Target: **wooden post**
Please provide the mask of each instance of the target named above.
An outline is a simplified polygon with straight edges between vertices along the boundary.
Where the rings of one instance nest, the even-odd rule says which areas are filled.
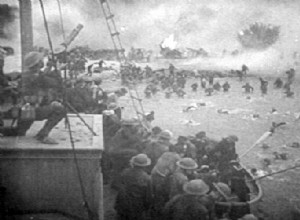
[[[25,55],[31,51],[32,51],[33,47],[33,36],[32,19],[32,15],[31,0],[19,0],[20,12],[20,26],[21,50],[21,54],[22,56],[21,61],[22,71],[24,71],[24,59]]]

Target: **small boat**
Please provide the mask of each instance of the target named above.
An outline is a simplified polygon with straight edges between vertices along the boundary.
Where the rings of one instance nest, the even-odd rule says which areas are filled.
[[[244,201],[228,201],[216,202],[216,212],[220,211],[221,212],[227,212],[230,218],[234,220],[240,218],[246,214],[250,214],[250,206],[255,204],[260,201],[263,195],[263,191],[261,186],[258,179],[257,181],[255,177],[248,169],[247,171],[246,167],[240,162],[235,163],[235,169],[242,174],[243,177],[241,185],[243,185],[249,189],[245,191],[251,192],[247,195],[242,196]],[[216,184],[213,185],[216,187]],[[234,181],[233,179],[230,181]]]

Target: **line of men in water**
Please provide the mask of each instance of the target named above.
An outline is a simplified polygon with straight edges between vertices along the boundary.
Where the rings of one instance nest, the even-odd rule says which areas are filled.
[[[211,139],[202,131],[193,136],[178,136],[176,144],[172,143],[173,134],[167,130],[163,130],[159,127],[154,127],[150,131],[145,129],[138,120],[134,119],[123,120],[113,111],[104,111],[103,125],[104,129],[104,143],[105,149],[102,164],[105,182],[110,183],[112,188],[118,191],[115,203],[115,209],[119,219],[151,219],[188,220],[192,219],[211,220],[221,219],[234,220],[257,219],[250,214],[249,204],[235,206],[233,202],[245,202],[250,200],[249,194],[250,192],[244,180],[245,176],[245,171],[239,164],[235,148],[238,138],[233,134],[218,141]],[[154,118],[147,119],[151,122]]]
[[[160,90],[165,92],[165,98],[170,98],[174,92],[179,98],[183,98],[186,93],[185,88],[186,83],[189,76],[186,72],[182,71],[175,71],[175,67],[171,64],[169,68],[170,74],[153,74],[150,81],[144,90],[145,98],[150,98],[154,95]],[[218,82],[215,82],[215,78],[214,74],[209,74],[205,75],[192,75],[195,79],[200,78],[200,82],[195,82],[191,85],[191,89],[193,92],[197,92],[200,86],[205,92],[207,96],[212,96],[216,90],[216,92],[220,92],[221,88],[225,94],[230,91],[231,86],[227,80],[222,85]],[[295,71],[292,67],[290,70],[286,71],[287,77],[285,84],[282,79],[279,77],[276,79],[273,85],[275,89],[283,89],[287,97],[293,97],[295,93],[291,90],[291,86],[295,79]],[[260,87],[259,87],[262,95],[266,95],[268,92],[268,86],[269,82],[265,79],[259,76]],[[245,93],[253,93],[254,89],[252,85],[247,81],[242,87]],[[249,69],[244,64],[242,67],[242,71],[236,71],[241,73],[244,78]],[[243,80],[240,75],[240,81],[244,81]],[[152,69],[147,66],[146,69]]]

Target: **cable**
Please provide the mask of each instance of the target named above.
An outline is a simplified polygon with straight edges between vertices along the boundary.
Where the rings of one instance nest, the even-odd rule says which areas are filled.
[[[39,0],[43,16],[44,24],[44,25],[46,32],[48,41],[51,54],[52,58],[53,62],[54,60],[54,56],[53,47],[51,39],[49,30],[47,21],[44,8],[43,1],[41,0]],[[56,64],[55,67],[56,69]]]
[[[92,213],[89,207],[86,197],[85,190],[84,190],[82,178],[79,165],[78,162],[77,156],[75,148],[75,145],[72,133],[70,122],[68,117],[66,114],[66,122],[68,129],[68,131],[72,148],[73,155],[76,168],[78,179],[79,180],[82,197],[84,203],[84,207],[86,208],[88,215],[88,219],[90,220],[94,219],[92,217]]]
[[[59,8],[60,20],[61,28],[63,37],[63,41],[65,42],[65,38],[66,39],[64,27],[63,20],[61,7],[60,0],[57,0],[58,8]]]
[[[91,210],[90,209],[87,201],[85,192],[84,188],[81,174],[78,162],[76,153],[74,140],[72,134],[72,132],[69,120],[67,115],[67,113],[65,118],[66,120],[66,125],[67,125],[71,143],[73,155],[79,182],[81,191],[82,197],[84,203],[84,207],[86,208],[88,215],[88,219],[91,220],[93,219]],[[44,24],[47,35],[49,45],[52,56],[53,62],[54,60],[54,56],[52,43],[49,31],[48,24],[45,13],[44,6],[42,0],[39,0],[41,7],[42,12],[44,20]],[[55,62],[54,66],[56,71],[57,71],[57,67]],[[64,90],[64,95],[63,99],[66,99],[65,98],[66,93]],[[64,105],[65,103],[66,101],[64,100]],[[63,88],[65,88],[64,85]],[[63,106],[65,106],[66,109],[66,105]]]

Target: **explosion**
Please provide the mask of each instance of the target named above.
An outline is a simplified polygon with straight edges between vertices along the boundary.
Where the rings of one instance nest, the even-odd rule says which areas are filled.
[[[266,25],[266,24],[259,23],[255,23],[251,25],[248,29],[240,31],[238,35],[238,40],[239,40],[243,47],[261,50],[265,49],[269,47],[275,43],[279,38],[280,27],[278,26],[274,26],[270,24]]]

